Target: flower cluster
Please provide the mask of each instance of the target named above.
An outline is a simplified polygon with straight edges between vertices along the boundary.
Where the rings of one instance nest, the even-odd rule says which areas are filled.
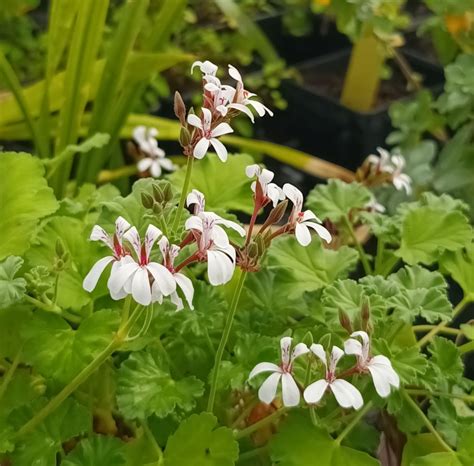
[[[164,150],[159,147],[157,139],[158,131],[156,128],[148,128],[144,126],[137,126],[133,131],[133,138],[138,147],[140,154],[144,156],[137,162],[137,168],[140,173],[143,173],[149,170],[151,176],[156,178],[162,175],[162,169],[169,171],[173,171],[176,168],[172,162],[166,156]]]
[[[412,191],[412,180],[407,174],[403,173],[406,164],[405,159],[399,152],[392,155],[386,150],[380,147],[376,149],[380,155],[370,154],[356,173],[356,179],[368,186],[376,186],[391,183],[398,190],[405,190],[406,194],[410,195]]]
[[[331,391],[339,405],[344,408],[360,409],[363,405],[363,398],[359,390],[344,378],[354,374],[361,374],[370,373],[377,393],[382,397],[387,397],[390,393],[392,387],[399,388],[400,382],[399,376],[394,370],[389,359],[382,355],[371,356],[369,335],[364,331],[357,331],[352,333],[350,338],[344,343],[344,350],[334,345],[329,356],[321,344],[312,344],[309,349],[304,343],[297,344],[291,353],[292,337],[283,337],[280,342],[281,352],[281,360],[280,365],[267,362],[263,362],[256,365],[249,375],[249,380],[261,373],[271,372],[258,391],[259,400],[269,405],[275,398],[281,380],[281,390],[284,407],[299,406],[302,388],[300,384],[295,380],[293,371],[295,359],[306,354],[312,354],[320,360],[324,369],[324,374],[322,378],[308,385],[303,392],[304,400],[309,404],[318,404],[327,392]],[[337,364],[344,355],[356,355],[356,365],[343,373],[337,374]]]
[[[253,108],[258,115],[262,117],[266,113],[273,115],[271,111],[260,102],[252,98],[257,96],[245,89],[241,75],[235,67],[229,65],[229,76],[236,81],[235,87],[222,83],[217,76],[218,67],[209,61],[195,61],[191,68],[191,74],[196,67],[201,70],[203,85],[203,103],[200,116],[190,112],[186,115],[186,109],[183,101],[179,93],[175,93],[175,112],[181,123],[182,127],[180,141],[186,156],[201,159],[205,156],[211,145],[221,161],[226,162],[228,154],[226,148],[218,138],[234,131],[228,123],[240,113],[245,113],[254,123],[254,116],[250,108]]]

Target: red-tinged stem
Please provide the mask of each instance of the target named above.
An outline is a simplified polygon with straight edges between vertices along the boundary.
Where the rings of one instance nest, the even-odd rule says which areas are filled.
[[[251,239],[252,233],[260,208],[256,202],[254,208],[250,222],[247,234],[245,245],[246,246],[248,245]]]
[[[353,367],[348,369],[337,376],[338,379],[345,378],[346,378],[357,373],[360,373],[360,371],[358,367],[356,366]]]
[[[281,235],[288,231],[289,224],[285,224],[285,225],[276,231],[271,235],[269,239],[272,240],[276,237]]]
[[[188,232],[187,236],[182,240],[179,246],[180,248],[181,249],[187,245],[193,242],[194,238],[194,236],[192,232]]]
[[[175,267],[175,271],[176,273],[180,271],[181,269],[190,264],[199,260],[199,251],[197,251],[179,264]]]

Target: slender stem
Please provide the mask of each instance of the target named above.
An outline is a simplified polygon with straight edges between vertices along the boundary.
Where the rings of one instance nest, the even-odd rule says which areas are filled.
[[[420,349],[430,342],[433,338],[436,335],[447,328],[449,324],[449,321],[443,321],[433,327],[433,329],[417,342],[417,345]],[[457,304],[453,311],[453,315],[452,316],[451,321],[458,315],[462,312],[466,305],[472,301],[472,296],[464,296],[462,300]]]
[[[441,446],[448,452],[454,452],[448,444],[447,444],[436,430],[430,421],[423,412],[415,401],[410,397],[408,393],[403,392],[403,396],[411,407],[416,411],[418,415],[423,421],[428,430],[435,436]]]
[[[416,332],[425,332],[430,331],[436,327],[435,325],[417,325],[412,327],[413,331]],[[440,328],[439,333],[443,333],[447,334],[456,335],[463,334],[460,330],[447,327],[445,328],[441,329]]]
[[[19,437],[31,431],[56,409],[83,383],[122,345],[130,329],[138,318],[143,306],[137,306],[130,317],[119,329],[110,343],[50,401],[16,432],[15,437]]]
[[[98,173],[97,183],[101,184],[125,177],[131,176],[137,174],[138,170],[136,165],[126,165],[115,169],[107,170],[103,170]]]
[[[24,295],[24,299],[29,302],[35,306],[39,309],[49,312],[60,314],[62,310],[56,305],[50,305],[39,300],[28,295]]]
[[[277,410],[268,416],[253,424],[246,428],[239,431],[234,432],[234,438],[237,440],[246,437],[250,435],[256,431],[272,423],[282,415],[287,412],[287,408],[284,407]]]
[[[17,353],[11,365],[8,369],[4,376],[2,384],[0,387],[0,400],[1,400],[5,393],[8,386],[11,381],[16,370],[20,362],[21,354],[21,348]]]
[[[162,465],[164,462],[164,458],[163,453],[161,448],[157,442],[146,421],[142,422],[142,426],[146,435],[149,439],[153,447],[153,449],[157,455],[158,456],[157,465],[158,466]]]
[[[371,267],[368,261],[366,254],[359,241],[355,233],[352,225],[349,219],[346,214],[343,218],[344,223],[353,241],[353,243],[359,254],[360,259],[362,263],[364,270],[367,275],[371,275],[372,273]]]
[[[264,446],[259,447],[249,451],[247,451],[243,453],[239,456],[238,462],[240,462],[248,460],[260,455],[268,451],[268,445],[264,445]]]
[[[242,270],[237,286],[236,286],[229,310],[227,315],[223,332],[215,357],[213,372],[207,408],[207,411],[213,412],[214,407],[220,368],[221,363],[224,351],[228,341],[237,307],[244,284],[247,275],[246,271]]]
[[[474,395],[460,394],[448,393],[446,392],[432,391],[421,389],[405,389],[408,394],[416,396],[422,396],[431,397],[435,396],[447,398],[459,399],[468,403],[474,403]]]
[[[246,247],[248,245],[251,239],[253,229],[255,224],[259,209],[256,203],[255,204],[254,209],[252,215],[249,225],[248,231],[247,232],[247,236],[245,244]]]
[[[194,157],[189,155],[187,162],[185,179],[183,185],[177,213],[173,224],[172,229],[175,233],[179,225],[181,217],[182,211],[184,207],[190,184],[192,172]]]
[[[367,413],[372,407],[372,403],[370,400],[359,412],[358,410],[357,414],[351,421],[338,436],[335,440],[336,444],[340,444],[342,441],[353,429]]]
[[[462,354],[463,354],[467,353],[471,351],[474,351],[474,340],[469,342],[468,342],[458,347]]]

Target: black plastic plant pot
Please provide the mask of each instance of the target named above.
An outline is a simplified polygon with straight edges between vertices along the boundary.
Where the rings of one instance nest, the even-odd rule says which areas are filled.
[[[337,30],[335,23],[328,18],[322,15],[315,15],[308,11],[311,23],[311,31],[307,34],[300,36],[296,36],[290,32],[284,23],[284,17],[282,13],[266,16],[257,20],[258,24],[282,58],[289,64],[293,64],[316,57],[318,57],[344,49],[350,46],[350,42],[348,38]]]
[[[393,76],[390,82],[395,83],[395,88],[391,90],[390,83],[382,82],[378,103],[373,110],[363,113],[351,110],[339,103],[339,95],[350,55],[350,48],[327,56],[303,62],[296,66],[302,78],[302,82],[288,81],[282,82],[282,93],[288,104],[286,111],[276,112],[274,119],[266,119],[264,129],[266,138],[278,142],[293,146],[319,157],[354,170],[367,155],[375,150],[377,146],[384,145],[386,138],[392,129],[388,112],[389,105],[397,100],[409,98],[406,88],[406,81],[393,66]],[[412,55],[407,52],[403,53],[413,69],[424,77],[424,85],[436,93],[442,89],[444,74],[441,68]]]

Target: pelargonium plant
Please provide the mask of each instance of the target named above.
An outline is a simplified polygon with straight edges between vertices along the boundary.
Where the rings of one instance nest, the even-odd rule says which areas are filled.
[[[380,189],[411,191],[411,180],[404,172],[404,156],[379,149],[379,156],[370,155],[349,183],[333,179],[318,185],[306,196],[290,183],[276,184],[275,174],[246,154],[229,155],[219,137],[232,132],[233,119],[242,114],[252,120],[272,113],[246,89],[239,71],[229,65],[229,85],[217,78],[217,67],[208,61],[197,61],[191,71],[202,73],[203,108],[189,110],[178,92],[175,96],[175,112],[181,124],[180,141],[187,166],[158,179],[162,169],[172,171],[151,127],[138,127],[133,134],[145,176],[136,182],[131,193],[123,197],[115,187],[84,185],[77,196],[57,201],[44,178],[40,161],[24,153],[1,153],[0,168],[10,176],[0,191],[16,223],[4,223],[7,234],[0,248],[0,344],[2,380],[0,387],[0,448],[2,465],[163,465],[167,466],[298,465],[473,465],[474,450],[472,379],[465,377],[465,358],[474,347],[472,324],[451,325],[474,300],[474,235],[467,216],[468,206],[449,196],[424,193],[414,202],[402,203],[391,216],[375,198]],[[29,172],[27,188],[18,182]]]

